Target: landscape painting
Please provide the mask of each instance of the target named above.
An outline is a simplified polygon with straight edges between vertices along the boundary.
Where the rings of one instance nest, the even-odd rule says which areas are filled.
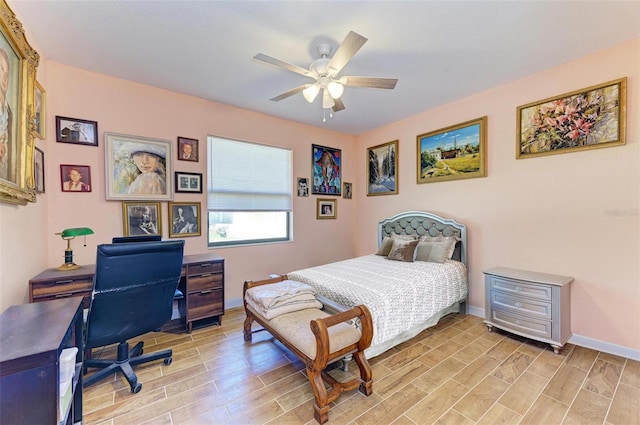
[[[390,142],[372,147],[367,149],[368,154],[367,173],[368,179],[367,192],[367,196],[398,194],[398,140]]]
[[[487,116],[427,133],[417,136],[417,183],[428,183],[442,181],[462,179],[486,176],[486,130]]]

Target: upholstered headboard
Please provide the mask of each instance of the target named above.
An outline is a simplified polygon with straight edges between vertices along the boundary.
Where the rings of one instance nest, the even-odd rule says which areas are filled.
[[[378,223],[378,246],[380,246],[384,237],[390,237],[392,234],[422,236],[429,235],[434,237],[439,236],[457,236],[460,240],[456,246],[452,259],[459,261],[467,265],[466,246],[466,226],[457,222],[452,219],[446,219],[431,213],[418,211],[408,211],[385,219]]]

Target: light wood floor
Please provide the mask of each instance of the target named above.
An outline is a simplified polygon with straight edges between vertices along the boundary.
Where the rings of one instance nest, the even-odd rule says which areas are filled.
[[[366,397],[355,390],[340,397],[330,411],[328,424],[536,424],[625,425],[640,424],[640,362],[568,344],[559,356],[544,345],[498,332],[488,333],[480,317],[452,315],[430,330],[372,360],[373,376],[373,395]],[[312,390],[304,374],[304,365],[265,332],[256,333],[251,344],[244,343],[242,333],[243,312],[240,308],[226,312],[221,326],[212,326],[196,330],[191,334],[162,332],[145,335],[145,352],[168,348],[174,349],[173,364],[165,366],[159,361],[136,368],[143,391],[133,395],[122,377],[101,382],[84,389],[84,424],[314,424]],[[330,372],[338,378],[344,377],[345,372],[336,368]],[[101,357],[112,354],[107,348]],[[354,363],[349,371],[358,370]]]

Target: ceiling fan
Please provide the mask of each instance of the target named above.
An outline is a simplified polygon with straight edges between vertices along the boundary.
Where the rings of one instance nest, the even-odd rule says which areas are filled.
[[[346,109],[341,99],[345,86],[387,89],[394,89],[398,80],[394,79],[356,76],[338,76],[341,71],[368,39],[354,32],[350,31],[344,40],[338,47],[331,58],[332,46],[327,43],[321,43],[317,47],[320,58],[313,61],[308,69],[288,63],[261,53],[255,55],[254,59],[279,68],[312,78],[315,82],[303,84],[279,95],[269,100],[279,101],[301,92],[308,102],[312,103],[321,91],[323,111],[331,108],[335,112]],[[325,116],[323,121],[327,121]]]

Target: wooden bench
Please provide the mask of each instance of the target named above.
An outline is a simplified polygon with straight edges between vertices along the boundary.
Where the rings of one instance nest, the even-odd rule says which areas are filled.
[[[285,275],[258,281],[244,281],[243,296],[246,317],[244,324],[244,340],[248,342],[252,341],[252,333],[260,330],[252,331],[252,322],[257,322],[305,363],[307,375],[312,387],[315,399],[314,417],[321,425],[328,420],[329,404],[338,398],[342,393],[359,387],[359,391],[368,396],[372,393],[372,373],[370,365],[364,355],[364,350],[369,347],[373,336],[372,317],[366,306],[362,305],[333,315],[316,308],[311,308],[283,314],[270,320],[266,319],[246,303],[246,291],[253,287],[279,282],[288,278]],[[352,353],[359,370],[359,377],[345,382],[338,381],[325,371],[328,365]],[[346,322],[357,318],[360,320],[360,329]],[[329,390],[324,386],[328,384]]]

